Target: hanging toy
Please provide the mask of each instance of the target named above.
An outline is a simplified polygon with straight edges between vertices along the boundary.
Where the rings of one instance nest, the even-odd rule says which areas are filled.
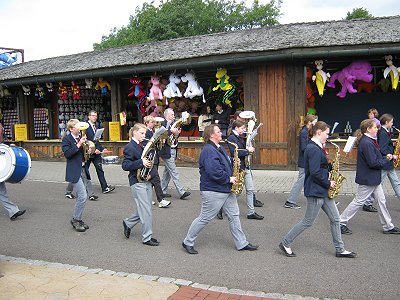
[[[184,97],[192,99],[197,96],[203,96],[203,103],[207,102],[205,101],[203,89],[196,80],[195,75],[193,71],[190,71],[180,78],[184,82],[188,82],[188,85],[185,92],[184,93]]]
[[[134,97],[139,100],[146,96],[146,94],[143,89],[144,89],[144,87],[142,83],[142,79],[138,77],[134,77],[130,79],[129,80],[132,85],[129,90],[131,91],[128,95],[128,97]]]
[[[217,71],[216,75],[217,81],[217,86],[212,89],[214,91],[218,91],[216,90],[221,89],[221,91],[225,91],[222,101],[222,102],[230,107],[232,107],[232,102],[231,104],[230,98],[234,92],[236,88],[233,84],[229,83],[230,78],[227,74],[227,72],[226,68],[218,68]]]
[[[94,79],[85,78],[85,82],[86,86],[85,87],[86,89],[90,89],[92,88],[93,80]]]
[[[39,100],[43,100],[45,95],[43,88],[38,84],[37,85],[37,86],[35,90],[35,96],[38,97]]]
[[[312,79],[316,84],[318,92],[321,97],[323,96],[326,82],[329,81],[330,77],[330,74],[323,71],[323,60],[315,60],[314,64],[315,64],[317,70],[315,75],[312,76]]]
[[[59,82],[58,95],[58,96],[60,100],[67,100],[68,98],[68,90],[66,86],[65,87],[61,81]]]
[[[96,84],[95,89],[101,91],[101,95],[106,95],[109,89],[110,90],[111,90],[111,86],[105,79],[104,81],[102,77],[101,76]]]
[[[177,97],[182,97],[182,95],[177,85],[178,84],[182,81],[181,80],[178,75],[175,74],[175,70],[174,72],[170,74],[169,79],[169,83],[167,84],[165,89],[163,93],[164,97],[168,98],[166,99]]]
[[[392,88],[393,91],[397,90],[397,88],[399,81],[399,77],[400,67],[398,68],[396,68],[393,64],[393,59],[392,55],[388,55],[384,56],[387,66],[384,71],[384,78],[386,79],[389,74],[390,76]]]
[[[311,83],[313,83],[312,77],[313,77],[311,68],[307,67],[306,70],[306,98],[307,114],[314,114],[316,113],[315,104],[315,98],[314,94],[315,90],[315,86]]]
[[[29,96],[31,91],[30,92],[30,88],[31,87],[27,86],[22,85],[23,92],[25,96]]]
[[[76,85],[74,81],[71,81],[71,85],[72,95],[73,100],[80,100],[80,87],[77,85]]]
[[[50,83],[46,83],[46,86],[48,90],[48,92],[52,92],[53,90],[53,85],[50,81]]]
[[[154,76],[151,76],[150,82],[152,85],[152,87],[150,89],[149,99],[150,103],[148,107],[146,109],[147,113],[148,113],[150,109],[157,106],[157,100],[161,100],[163,99],[163,95],[162,91],[159,86],[160,84],[160,77],[156,75],[152,75]]]

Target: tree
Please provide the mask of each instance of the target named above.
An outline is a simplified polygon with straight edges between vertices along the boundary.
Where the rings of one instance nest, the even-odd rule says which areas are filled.
[[[281,0],[271,0],[266,5],[261,5],[258,0],[253,1],[251,7],[247,7],[243,1],[239,2],[233,0],[161,0],[160,6],[156,7],[153,1],[136,8],[135,14],[130,16],[128,25],[120,28],[114,28],[110,31],[109,35],[103,36],[101,42],[92,44],[95,50],[100,50],[115,47],[133,44],[139,44],[176,38],[243,29],[256,28],[278,24],[277,18],[281,15],[280,10]]]
[[[360,7],[362,8],[354,8],[350,13],[348,10],[346,18],[346,20],[357,19],[366,18],[364,19],[369,19],[373,18],[373,15],[370,14],[367,9]]]

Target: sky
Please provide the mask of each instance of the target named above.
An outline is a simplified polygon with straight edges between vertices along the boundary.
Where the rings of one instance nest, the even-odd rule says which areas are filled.
[[[112,1],[98,0],[73,0],[65,1],[43,0],[0,0],[0,26],[1,30],[0,47],[24,49],[25,55],[25,61],[28,61],[84,52],[93,50],[93,43],[100,43],[102,35],[108,35],[111,29],[115,27],[120,27],[128,24],[130,15],[133,15],[137,6],[141,6],[143,2],[151,2],[144,0],[116,0]],[[332,20],[339,20],[345,18],[347,12],[359,7],[366,8],[374,17],[400,15],[399,0],[355,0],[351,1],[347,0],[324,1],[316,0],[283,0],[281,6],[282,15],[279,19],[280,24]],[[268,0],[261,0],[259,2],[265,4]],[[245,1],[251,4],[251,0]]]

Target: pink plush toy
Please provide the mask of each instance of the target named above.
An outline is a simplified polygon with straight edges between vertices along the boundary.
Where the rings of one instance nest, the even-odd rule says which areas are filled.
[[[151,86],[149,97],[151,101],[158,100],[158,99],[162,100],[163,99],[163,95],[162,91],[159,86],[160,84],[160,77],[156,75],[152,75],[150,80],[152,87]]]
[[[341,91],[336,95],[341,98],[346,98],[347,92],[352,93],[357,93],[357,90],[353,86],[354,80],[360,80],[366,82],[371,82],[373,78],[373,74],[369,74],[373,68],[370,63],[366,61],[355,61],[348,66],[341,70],[333,74],[330,81],[327,85],[332,88],[335,88],[335,81],[338,80],[342,86]]]

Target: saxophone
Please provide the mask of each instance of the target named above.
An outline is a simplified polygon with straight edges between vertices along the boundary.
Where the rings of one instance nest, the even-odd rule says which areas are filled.
[[[336,144],[330,141],[327,142],[331,143],[336,149],[336,151],[335,158],[332,164],[332,169],[329,173],[329,177],[328,177],[330,181],[335,181],[336,183],[336,187],[334,188],[330,187],[328,191],[328,196],[331,200],[332,199],[336,196],[337,196],[340,190],[342,183],[345,179],[345,178],[339,171],[340,150],[340,147]]]
[[[233,172],[232,176],[237,178],[237,182],[233,184],[232,185],[231,192],[235,194],[235,195],[239,195],[242,193],[244,186],[244,178],[246,174],[246,172],[245,171],[240,169],[240,160],[238,156],[238,144],[234,143],[227,140],[225,141],[235,147],[233,161]]]
[[[400,130],[396,128],[393,129],[396,129],[398,131],[399,135],[396,142],[396,147],[395,147],[393,155],[395,155],[399,156],[400,154]],[[394,161],[394,168],[397,168],[398,167],[400,163],[400,159],[398,157],[398,159]]]

